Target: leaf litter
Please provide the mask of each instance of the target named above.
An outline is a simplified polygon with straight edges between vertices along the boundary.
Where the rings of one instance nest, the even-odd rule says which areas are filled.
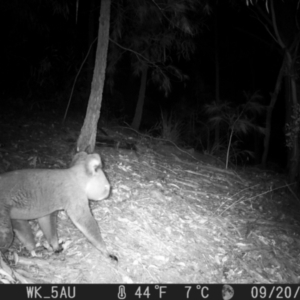
[[[91,203],[91,210],[100,227],[104,239],[110,251],[118,256],[119,262],[116,266],[106,260],[86,239],[71,222],[63,211],[59,213],[58,235],[64,242],[64,252],[58,255],[45,253],[42,257],[33,257],[26,254],[16,241],[7,256],[0,255],[0,282],[5,283],[160,283],[300,283],[299,245],[299,204],[285,182],[284,176],[252,167],[227,170],[215,160],[202,154],[194,155],[167,142],[130,134],[119,128],[104,128],[111,139],[128,140],[135,143],[137,150],[97,146],[95,151],[100,153],[104,162],[104,169],[112,185],[111,196],[106,200]],[[50,127],[44,120],[38,119],[29,121],[19,130],[23,123],[11,125],[2,121],[1,160],[1,172],[24,168],[64,168],[68,165],[80,126],[79,122],[70,121],[62,128],[58,122],[52,122]],[[39,244],[45,244],[37,225],[32,223]]]

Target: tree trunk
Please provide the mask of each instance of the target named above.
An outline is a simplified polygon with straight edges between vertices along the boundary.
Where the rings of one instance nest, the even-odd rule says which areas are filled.
[[[218,35],[218,6],[217,4],[215,11],[215,61],[215,100],[218,107],[220,104],[220,73],[219,56]],[[220,147],[220,123],[218,122],[215,127],[214,148],[213,146],[214,151],[218,151]]]
[[[285,69],[286,65],[286,56],[284,56],[281,68],[278,74],[276,83],[274,91],[272,95],[270,103],[267,109],[266,123],[266,127],[264,141],[264,150],[262,158],[262,164],[265,168],[267,161],[270,141],[271,131],[272,121],[271,123],[273,109],[277,100],[278,94],[280,90]]]
[[[100,115],[100,110],[102,102],[102,97],[104,85],[106,65],[107,61],[107,52],[109,40],[110,12],[110,8],[111,0],[101,0],[98,38],[96,56],[96,60],[90,96],[85,119],[80,135],[77,141],[77,151],[85,151],[92,152],[95,146],[97,129],[97,125]]]
[[[89,4],[88,23],[88,45],[87,49],[89,49],[93,43],[95,39],[97,34],[96,29],[96,5],[95,0],[91,0]],[[87,61],[86,68],[87,91],[90,92],[92,79],[93,79],[93,72],[95,64],[95,46],[93,46],[88,56]]]
[[[134,129],[138,130],[139,129],[142,117],[146,89],[147,77],[148,66],[146,63],[143,67],[142,71],[141,82],[139,93],[138,100],[136,107],[134,118],[131,125]]]
[[[296,73],[294,62],[295,60],[292,59],[292,55],[287,51],[287,64],[288,66],[287,73],[289,77],[290,85],[289,84],[290,89],[291,101],[289,102],[292,106],[291,109],[292,115],[296,115],[298,114],[293,111],[297,109],[298,102],[297,95],[297,90],[296,75],[295,77]],[[289,164],[289,178],[290,182],[292,182],[296,180],[298,174],[299,164],[299,129],[293,140],[293,142]],[[292,119],[292,123],[297,121]],[[295,126],[294,124],[292,127]]]

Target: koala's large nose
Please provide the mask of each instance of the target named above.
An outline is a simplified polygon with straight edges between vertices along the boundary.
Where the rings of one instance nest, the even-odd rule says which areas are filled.
[[[111,187],[109,183],[108,183],[104,185],[104,188],[107,194],[106,197],[110,194]]]
[[[101,177],[95,177],[89,182],[87,184],[86,190],[88,199],[96,201],[98,200],[102,200],[108,197],[109,196],[111,187],[109,183],[105,177],[103,176],[99,176]]]

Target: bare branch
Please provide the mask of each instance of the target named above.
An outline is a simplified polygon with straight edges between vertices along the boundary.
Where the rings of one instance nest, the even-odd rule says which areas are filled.
[[[284,49],[285,47],[286,49],[286,46],[281,38],[280,34],[278,30],[276,19],[276,15],[275,13],[273,1],[271,1],[271,13],[273,26],[276,36],[278,44]]]

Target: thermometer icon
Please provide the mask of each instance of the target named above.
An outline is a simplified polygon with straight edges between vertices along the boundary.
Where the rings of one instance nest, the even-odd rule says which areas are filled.
[[[126,298],[125,287],[124,285],[120,285],[119,288],[118,298],[121,299],[125,299]]]

